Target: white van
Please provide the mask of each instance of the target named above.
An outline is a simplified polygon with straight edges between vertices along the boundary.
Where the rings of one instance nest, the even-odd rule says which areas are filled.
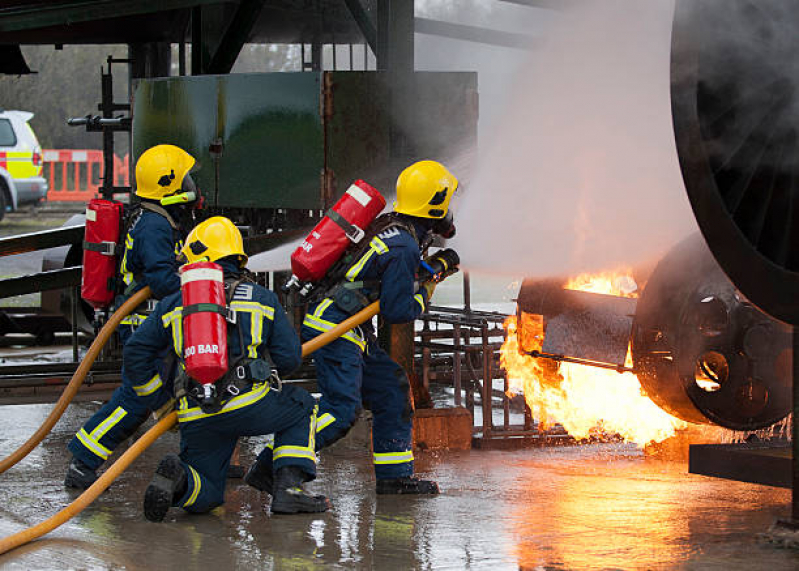
[[[47,181],[43,176],[43,160],[41,147],[33,131],[28,123],[33,116],[31,112],[0,109],[0,221],[7,211],[15,211],[20,205],[37,203],[46,198],[48,187]]]

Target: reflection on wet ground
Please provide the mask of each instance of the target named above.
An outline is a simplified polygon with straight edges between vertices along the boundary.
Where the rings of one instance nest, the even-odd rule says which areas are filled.
[[[267,498],[236,480],[230,482],[226,505],[205,516],[189,516],[175,509],[162,525],[144,521],[140,506],[143,490],[160,456],[177,446],[177,434],[171,433],[153,446],[91,507],[47,537],[0,557],[1,569],[237,569],[306,569],[329,566],[345,569],[669,569],[778,570],[799,569],[799,554],[757,544],[756,534],[765,531],[776,517],[787,515],[790,491],[687,475],[684,465],[645,459],[633,446],[617,445],[425,455],[418,458],[417,470],[439,480],[444,494],[435,498],[377,497],[374,492],[370,461],[362,431],[321,457],[320,477],[311,488],[331,496],[334,510],[320,515],[270,516]],[[67,462],[66,442],[96,408],[97,404],[72,405],[52,436],[22,463],[0,476],[0,537],[40,522],[63,507],[75,496],[61,486]],[[49,406],[4,406],[0,415],[0,455],[6,456],[32,433],[49,411]],[[242,458],[247,464],[263,444],[254,438],[243,445]]]

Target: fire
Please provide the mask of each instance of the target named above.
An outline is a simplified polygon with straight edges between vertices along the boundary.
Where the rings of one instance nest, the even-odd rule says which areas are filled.
[[[501,350],[501,366],[508,371],[511,390],[523,390],[527,404],[533,415],[545,428],[559,422],[571,436],[580,439],[595,435],[618,434],[626,441],[635,443],[642,447],[651,442],[660,442],[674,435],[677,429],[687,427],[686,423],[666,413],[643,394],[640,383],[635,375],[628,372],[620,374],[615,371],[571,363],[560,363],[547,359],[537,359],[519,351],[520,342],[524,351],[541,350],[544,332],[543,318],[538,315],[523,313],[519,324],[516,316],[509,316],[504,323],[507,335]],[[635,283],[627,272],[592,275],[584,274],[569,281],[565,288],[630,297],[638,297]],[[631,352],[628,347],[626,366],[632,366]]]

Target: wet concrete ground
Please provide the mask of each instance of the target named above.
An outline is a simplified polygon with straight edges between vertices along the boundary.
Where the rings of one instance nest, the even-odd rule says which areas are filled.
[[[364,427],[337,447],[321,456],[320,477],[310,488],[330,495],[335,509],[320,515],[273,516],[268,513],[268,498],[234,479],[229,483],[226,505],[207,515],[193,516],[174,510],[161,525],[145,521],[141,511],[142,493],[160,456],[177,446],[177,434],[169,433],[144,454],[103,496],[76,518],[40,540],[0,557],[1,569],[310,569],[324,566],[343,569],[654,569],[799,570],[799,553],[758,544],[755,535],[766,530],[776,517],[787,515],[790,491],[687,475],[685,465],[644,458],[633,446],[607,445],[514,451],[476,451],[418,456],[417,471],[438,480],[444,493],[433,498],[375,496]],[[95,409],[95,403],[72,405],[51,436],[23,462],[0,476],[0,536],[7,536],[50,517],[75,497],[61,486],[67,462],[66,442]],[[0,408],[0,453],[5,456],[22,443],[48,414],[50,404]],[[241,454],[246,464],[261,447],[261,440],[245,441]]]

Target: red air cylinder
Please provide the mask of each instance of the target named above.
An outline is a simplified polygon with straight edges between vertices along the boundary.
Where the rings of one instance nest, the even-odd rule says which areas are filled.
[[[120,238],[123,207],[121,203],[100,199],[91,199],[86,210],[85,236],[83,247],[83,267],[81,289],[81,296],[96,309],[109,307],[115,298],[115,277],[117,266],[117,250]]]
[[[294,277],[301,282],[312,282],[320,280],[340,257],[351,243],[358,243],[364,236],[364,230],[377,216],[385,206],[386,201],[377,190],[362,180],[356,180],[295,251],[291,257],[291,266]]]
[[[201,384],[211,384],[228,371],[227,341],[227,322],[223,313],[226,306],[223,269],[213,262],[197,262],[182,266],[180,270],[183,308],[182,322],[184,361],[187,373]]]

